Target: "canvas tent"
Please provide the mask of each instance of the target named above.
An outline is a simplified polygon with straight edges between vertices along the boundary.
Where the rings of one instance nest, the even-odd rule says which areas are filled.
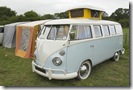
[[[16,50],[15,52],[16,56],[22,57],[25,58],[33,58],[34,56],[35,47],[36,43],[35,41],[40,30],[42,25],[43,24],[48,21],[50,20],[42,20],[40,21],[36,21],[24,24],[19,25],[17,26],[16,39]]]
[[[3,45],[2,43],[3,47],[10,48],[11,48],[15,47],[16,43],[16,27],[17,25],[25,23],[26,22],[18,22],[16,23],[8,24],[4,26],[4,30],[3,39]]]
[[[102,18],[102,14],[104,10],[104,9],[97,7],[89,5],[82,5],[78,6],[75,6],[67,10],[69,18],[84,18],[93,19],[97,19],[101,20]]]
[[[3,39],[4,27],[2,26],[0,26],[0,45],[2,45]]]

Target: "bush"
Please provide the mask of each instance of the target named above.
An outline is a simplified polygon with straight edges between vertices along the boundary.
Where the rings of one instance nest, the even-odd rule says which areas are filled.
[[[127,19],[121,19],[118,21],[122,26],[123,27],[129,27],[129,20]]]

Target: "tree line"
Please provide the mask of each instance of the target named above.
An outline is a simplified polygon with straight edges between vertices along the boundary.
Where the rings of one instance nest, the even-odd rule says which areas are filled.
[[[108,17],[105,11],[104,14],[105,12],[105,17],[103,17],[103,19],[108,20],[115,21],[119,23],[124,27],[129,27],[129,17],[130,17],[129,13],[129,9],[118,8],[118,9],[109,16]]]
[[[0,7],[0,25],[3,25],[16,22],[34,21],[38,20],[53,19],[57,19],[61,18],[60,19],[64,18],[68,18],[68,13],[66,12],[57,13],[53,14],[48,14],[42,15],[42,16],[37,13],[36,12],[32,10],[24,13],[25,14],[17,15],[16,11],[13,10],[9,8],[4,6],[5,7]],[[129,27],[129,9],[118,8],[118,9],[109,16],[108,15],[106,12],[103,12],[103,19],[108,20],[119,22],[123,27]]]
[[[64,18],[68,18],[68,13],[66,12],[57,13],[53,14],[48,14],[42,15],[42,16],[38,14],[34,11],[33,10],[23,13],[25,14],[17,15],[16,11],[9,9],[11,8],[5,7],[0,7],[0,25],[3,25],[16,22],[31,21],[42,20],[49,19]]]

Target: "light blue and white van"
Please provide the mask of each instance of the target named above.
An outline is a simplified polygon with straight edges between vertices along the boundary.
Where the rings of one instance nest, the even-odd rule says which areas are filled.
[[[33,72],[35,72],[50,79],[71,79],[77,77],[80,79],[86,79],[90,74],[92,67],[106,60],[111,58],[116,61],[118,61],[121,54],[124,54],[123,41],[123,34],[121,25],[119,23],[110,21],[103,20],[99,20],[79,19],[59,19],[57,20],[52,20],[46,23],[45,23],[44,27],[39,35],[37,39],[37,43],[35,53],[35,58],[32,63],[32,68]]]

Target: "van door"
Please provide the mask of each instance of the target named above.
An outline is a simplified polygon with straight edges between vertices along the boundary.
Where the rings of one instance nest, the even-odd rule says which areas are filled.
[[[94,58],[92,58],[94,54],[94,46],[92,38],[91,27],[89,26],[78,25],[74,25],[71,30],[71,32],[74,32],[75,33],[75,37],[74,40],[70,40],[70,44],[68,45],[67,56],[67,72],[76,72],[78,71],[80,66],[82,62],[88,59],[94,60],[92,59]]]

